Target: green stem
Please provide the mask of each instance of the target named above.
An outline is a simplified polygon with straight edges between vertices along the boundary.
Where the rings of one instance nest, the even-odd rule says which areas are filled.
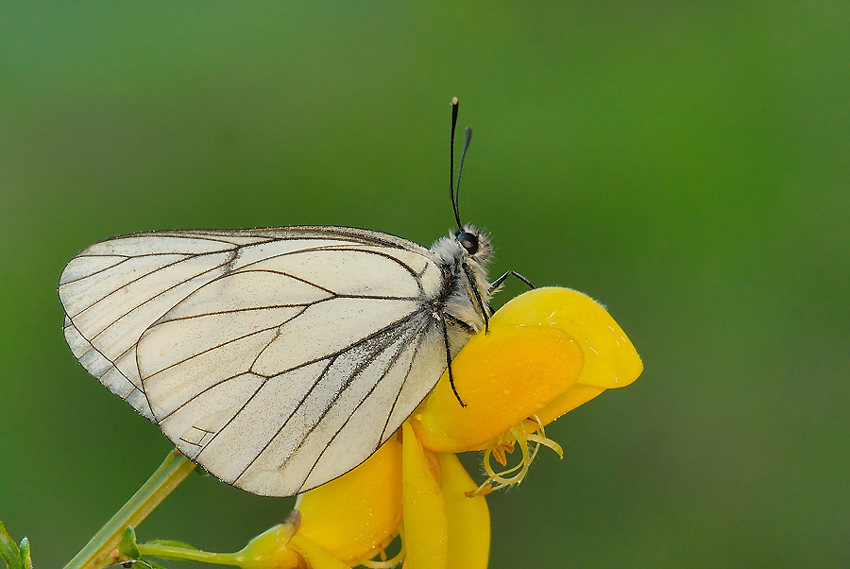
[[[161,558],[203,562],[212,564],[231,565],[239,566],[243,560],[245,556],[238,553],[214,553],[193,549],[165,545],[149,544],[138,544],[137,546],[142,556],[152,556]]]
[[[182,547],[178,544],[160,543],[137,544],[138,551],[142,557],[152,556],[162,558],[204,562],[212,564],[233,565],[248,569],[268,568],[293,569],[306,567],[305,560],[294,550],[287,547],[300,525],[300,515],[296,510],[285,523],[276,525],[254,538],[240,551],[233,553],[212,553],[195,549],[190,546]]]
[[[110,520],[106,523],[79,553],[63,569],[100,569],[116,561],[109,555],[119,544],[126,527],[130,526],[135,527],[143,521],[194,469],[195,465],[176,450],[171,451],[163,462],[153,474]]]

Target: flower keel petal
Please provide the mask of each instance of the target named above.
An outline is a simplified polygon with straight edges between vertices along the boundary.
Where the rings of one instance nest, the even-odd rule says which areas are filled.
[[[477,486],[454,454],[439,454],[442,473],[442,491],[444,496],[449,535],[448,550],[448,569],[486,569],[488,562],[490,539],[490,519],[488,507],[484,496],[467,497],[467,494],[475,491]]]
[[[402,498],[404,510],[404,528],[406,555],[405,565],[413,569],[447,569],[449,524],[446,514],[446,507],[439,481],[441,477],[439,460],[433,456],[429,457],[417,438],[409,422],[404,422],[403,429],[402,469]]]
[[[350,562],[372,554],[389,538],[394,534],[402,518],[401,487],[401,466],[402,446],[397,436],[393,436],[369,459],[352,471],[341,477],[304,494],[297,506],[301,516],[301,525],[297,535],[310,541],[340,560]]]

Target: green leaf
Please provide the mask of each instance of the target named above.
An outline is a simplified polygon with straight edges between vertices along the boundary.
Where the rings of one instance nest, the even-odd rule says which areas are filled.
[[[0,520],[0,557],[4,562],[8,569],[24,569],[21,552],[18,546],[8,532],[4,523]],[[29,553],[28,542],[26,543],[27,551],[27,558]]]
[[[136,538],[134,529],[132,526],[128,526],[125,530],[118,548],[119,553],[130,559],[140,559],[141,555],[137,546]]]
[[[21,542],[19,548],[22,560],[22,565],[23,569],[32,569],[32,563],[30,551],[30,547],[28,539],[24,537]]]
[[[145,543],[145,545],[154,545],[175,547],[180,548],[197,551],[200,549],[190,544],[183,542],[175,540],[170,540],[154,539],[156,540],[151,540]]]

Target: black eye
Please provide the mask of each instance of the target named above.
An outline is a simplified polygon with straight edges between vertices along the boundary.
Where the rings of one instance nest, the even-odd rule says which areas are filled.
[[[478,251],[479,246],[479,242],[477,236],[468,232],[464,232],[457,235],[456,239],[459,244],[466,250],[468,254],[473,255]]]

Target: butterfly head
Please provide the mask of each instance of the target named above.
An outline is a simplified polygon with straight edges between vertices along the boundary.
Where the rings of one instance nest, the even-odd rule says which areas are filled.
[[[470,258],[483,264],[490,260],[492,253],[492,248],[490,242],[490,238],[487,233],[471,224],[466,224],[460,229],[452,230],[451,235],[457,245],[460,249],[460,256]]]
[[[471,224],[466,224],[450,231],[449,235],[438,240],[433,244],[432,250],[440,259],[445,278],[444,284],[446,296],[442,300],[446,312],[456,320],[464,323],[468,326],[463,334],[463,341],[458,344],[457,348],[468,340],[469,330],[476,331],[484,329],[486,322],[484,312],[489,308],[490,288],[487,276],[487,265],[492,257],[492,249],[489,235]]]
[[[490,237],[487,233],[471,224],[467,223],[460,228],[452,229],[447,237],[440,238],[433,244],[432,249],[438,256],[445,267],[459,267],[463,264],[484,267],[491,259],[493,254]]]
[[[477,234],[466,231],[458,232],[455,239],[469,255],[474,255],[479,251],[480,241]]]

